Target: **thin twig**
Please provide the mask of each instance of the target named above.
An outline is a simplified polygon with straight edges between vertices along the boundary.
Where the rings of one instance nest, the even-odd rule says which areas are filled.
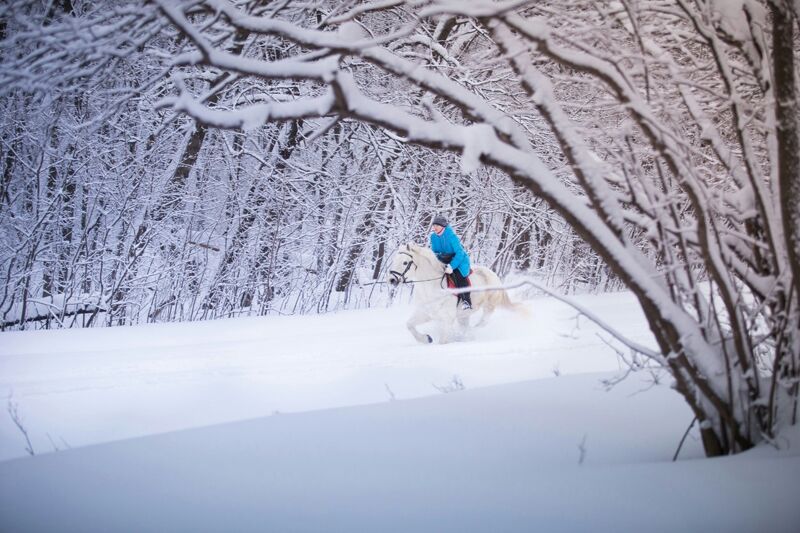
[[[665,365],[665,361],[661,355],[653,350],[629,339],[595,314],[583,306],[560,294],[531,280],[524,280],[508,285],[497,285],[481,287],[471,287],[456,289],[446,289],[446,291],[452,294],[458,294],[470,292],[483,292],[501,290],[509,290],[519,288],[526,285],[531,286],[560,301],[570,306],[611,335],[620,342],[632,350],[658,362]]]
[[[674,463],[677,459],[680,451],[684,443],[684,442],[690,431],[696,422],[698,418],[695,416],[690,424],[686,430],[676,450],[672,460]]]
[[[26,452],[33,457],[35,454],[28,433],[23,424],[20,416],[18,412],[18,404],[14,402],[11,395],[9,395],[7,409],[12,420],[24,437],[26,442]]]

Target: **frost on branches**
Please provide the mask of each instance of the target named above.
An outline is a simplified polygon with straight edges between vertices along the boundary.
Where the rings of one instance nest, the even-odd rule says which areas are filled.
[[[619,281],[543,201],[507,179],[500,170],[474,163],[471,175],[461,177],[461,157],[412,144],[392,132],[334,116],[319,117],[331,104],[334,95],[307,81],[305,75],[339,70],[340,59],[329,54],[298,63],[284,40],[229,26],[220,29],[218,62],[234,57],[255,69],[275,70],[253,77],[201,63],[202,53],[150,2],[38,2],[10,1],[0,34],[0,133],[2,137],[0,205],[0,269],[4,286],[0,300],[0,330],[134,324],[274,313],[308,313],[385,304],[388,291],[373,282],[384,277],[387,255],[401,243],[424,240],[433,213],[446,212],[453,220],[475,259],[501,273],[524,270],[565,292],[619,287]],[[361,39],[362,26],[352,21],[335,29],[340,39]],[[563,168],[556,144],[550,143],[548,161]],[[289,9],[293,17],[316,17],[316,13]],[[267,14],[276,6],[253,6],[254,13]],[[419,33],[409,39],[437,46]],[[217,121],[228,129],[212,128]]]
[[[281,10],[219,0],[179,5],[161,0],[160,13],[194,46],[175,60],[176,92],[160,103],[185,112],[203,124],[221,128],[251,128],[258,122],[318,118],[354,119],[387,129],[408,142],[459,154],[465,174],[482,164],[501,169],[545,201],[579,233],[638,297],[661,348],[656,362],[667,367],[700,421],[707,454],[714,455],[746,449],[795,419],[800,338],[798,299],[800,276],[797,248],[800,232],[792,211],[800,199],[792,185],[798,181],[797,110],[793,57],[793,14],[787,5],[746,2],[720,9],[720,3],[526,2],[428,2],[322,3],[310,10],[305,3],[286,3]],[[198,65],[217,67],[233,75],[263,80],[303,80],[302,91],[287,101],[234,105],[229,109],[204,104],[202,92],[188,90],[186,80],[199,76]],[[279,60],[230,52],[218,44],[221,33],[234,29],[282,41],[291,52]],[[558,173],[539,154],[542,138],[556,140],[570,172]]]
[[[186,210],[229,158],[248,158],[249,172],[271,175],[269,201],[257,179],[218,206],[238,220],[223,242],[210,243],[214,230],[207,225],[195,241],[229,251],[260,226],[287,233],[263,243],[265,253],[250,260],[282,262],[276,241],[289,246],[312,228],[326,227],[325,217],[284,227],[277,203],[317,205],[329,201],[314,183],[337,182],[348,169],[365,177],[347,181],[348,194],[372,198],[359,221],[371,232],[384,225],[387,210],[410,215],[396,232],[426,223],[427,213],[407,201],[425,196],[407,189],[408,180],[440,184],[444,195],[475,179],[493,180],[502,171],[512,182],[492,197],[511,194],[507,207],[515,206],[513,187],[526,189],[528,206],[543,199],[638,298],[660,347],[659,354],[638,354],[667,369],[699,420],[707,455],[734,453],[775,437],[782,426],[796,422],[800,352],[800,183],[796,63],[797,3],[755,1],[490,1],[186,1],[158,0],[94,14],[95,42],[124,33],[111,50],[95,49],[94,61],[124,62],[133,46],[146,48],[152,69],[138,80],[137,92],[151,91],[161,121],[195,120],[176,143],[185,147],[174,159],[145,142],[134,145],[168,169],[150,203],[128,222],[135,230],[119,245],[131,255],[154,253],[146,246],[176,209]],[[497,226],[495,251],[513,248],[513,233],[544,230],[528,214],[522,227],[514,215]],[[224,148],[204,166],[205,177],[180,174],[195,164],[197,144],[212,136],[222,138]],[[242,268],[237,255],[222,253],[212,278],[226,281],[228,269]],[[346,164],[362,154],[387,171],[376,174]],[[370,245],[355,238],[339,257],[361,258]],[[167,274],[144,271],[134,262],[115,277]],[[307,276],[330,265],[331,257],[317,257]],[[28,68],[15,83],[37,83],[36,72]],[[206,291],[206,305],[216,305],[223,292]],[[428,157],[412,179],[407,167]],[[152,134],[179,133],[163,124]]]

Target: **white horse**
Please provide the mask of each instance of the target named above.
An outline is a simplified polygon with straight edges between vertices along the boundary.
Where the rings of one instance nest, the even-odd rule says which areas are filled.
[[[413,244],[408,244],[400,247],[394,256],[387,274],[387,280],[394,288],[407,282],[414,285],[413,299],[416,308],[414,313],[407,322],[408,329],[419,342],[426,343],[434,342],[431,336],[418,331],[417,326],[430,321],[437,323],[439,334],[438,342],[445,343],[464,334],[469,324],[470,315],[480,311],[482,314],[476,326],[483,325],[496,308],[501,307],[524,313],[525,309],[522,305],[511,302],[506,291],[502,289],[495,289],[471,292],[472,311],[463,311],[457,304],[457,295],[446,287],[444,275],[444,266],[430,249]],[[501,284],[499,277],[488,268],[475,265],[469,278],[473,289],[492,286],[497,287]]]

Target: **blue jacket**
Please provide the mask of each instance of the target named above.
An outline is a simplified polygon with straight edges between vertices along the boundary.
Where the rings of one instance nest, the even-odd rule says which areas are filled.
[[[431,249],[443,263],[447,263],[447,257],[452,253],[452,259],[448,262],[454,270],[458,270],[465,277],[469,276],[470,268],[470,260],[462,245],[460,240],[449,225],[444,228],[441,236],[432,231],[430,237]]]

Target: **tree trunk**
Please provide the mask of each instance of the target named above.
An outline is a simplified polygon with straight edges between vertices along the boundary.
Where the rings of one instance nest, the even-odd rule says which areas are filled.
[[[783,219],[783,226],[794,285],[795,299],[800,298],[800,143],[798,139],[800,115],[795,77],[794,34],[795,22],[787,5],[783,1],[771,1],[773,26],[773,65],[775,85],[774,89],[776,105],[779,186]]]

